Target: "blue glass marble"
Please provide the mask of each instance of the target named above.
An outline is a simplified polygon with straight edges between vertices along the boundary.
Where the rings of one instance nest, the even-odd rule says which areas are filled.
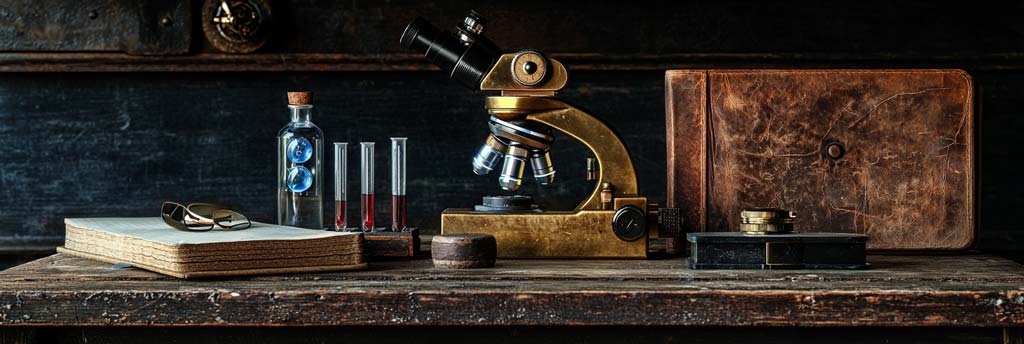
[[[287,155],[290,161],[297,163],[303,163],[309,160],[313,154],[313,146],[306,138],[298,137],[290,138],[287,148]]]
[[[294,192],[303,192],[310,188],[313,183],[313,176],[311,171],[307,168],[303,166],[296,166],[288,169],[287,180],[287,185],[290,190]]]

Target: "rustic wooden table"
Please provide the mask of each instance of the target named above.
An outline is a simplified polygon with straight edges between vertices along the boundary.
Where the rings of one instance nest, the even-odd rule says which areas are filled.
[[[451,334],[486,334],[495,331],[521,339],[542,342],[558,334],[597,341],[626,338],[694,342],[694,338],[757,338],[763,342],[775,335],[806,339],[808,335],[848,334],[831,337],[840,342],[871,341],[884,334],[915,341],[992,342],[1019,341],[1017,326],[1024,325],[1024,267],[1011,261],[981,254],[937,256],[869,256],[872,269],[861,271],[698,271],[686,269],[686,259],[565,261],[559,260],[500,260],[495,268],[475,270],[437,270],[428,259],[372,263],[368,271],[309,275],[286,275],[224,280],[184,281],[140,270],[58,254],[0,272],[0,339],[15,342],[61,342],[130,341],[150,332],[173,337],[177,326],[205,327],[188,335],[206,338],[227,332],[215,342],[243,342],[275,335],[297,342],[317,336],[373,334],[375,342],[383,332],[415,339],[433,338],[422,326],[410,330],[406,325],[456,326]],[[317,326],[309,330],[276,332],[237,328],[254,326]],[[615,328],[657,325],[657,327],[629,332],[604,330],[604,326]],[[778,327],[837,327],[832,329],[783,330]],[[393,326],[393,330],[372,330],[369,326]],[[749,326],[750,332],[720,327]],[[599,325],[603,328],[579,328],[578,325]],[[615,333],[634,333],[627,337],[615,337]],[[574,326],[559,330],[552,326]]]

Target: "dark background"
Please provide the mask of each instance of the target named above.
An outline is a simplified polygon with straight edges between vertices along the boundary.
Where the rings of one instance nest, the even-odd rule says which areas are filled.
[[[942,6],[925,1],[779,2],[750,3],[725,1],[596,3],[584,1],[272,1],[276,20],[273,40],[259,52],[246,55],[222,54],[207,43],[198,22],[202,1],[185,2],[172,17],[183,53],[141,56],[122,53],[136,31],[118,29],[124,15],[163,16],[146,8],[151,1],[110,0],[78,4],[73,2],[5,0],[0,24],[0,268],[50,251],[62,242],[63,218],[79,216],[155,216],[161,200],[222,202],[234,206],[256,220],[274,222],[274,135],[288,120],[284,94],[291,90],[314,90],[314,119],[330,141],[350,141],[349,202],[358,203],[358,141],[377,141],[377,216],[390,219],[388,137],[409,136],[409,221],[432,234],[439,226],[439,212],[446,207],[466,207],[478,202],[480,195],[499,193],[495,176],[477,177],[470,171],[470,160],[486,134],[485,93],[470,91],[451,81],[417,55],[403,50],[397,42],[403,28],[415,15],[423,15],[439,27],[450,28],[471,8],[491,19],[487,34],[508,52],[529,47],[550,53],[570,68],[570,83],[559,96],[609,122],[623,137],[640,171],[641,191],[654,201],[665,201],[664,70],[678,68],[963,68],[973,76],[977,99],[979,187],[978,248],[1020,260],[1024,246],[1016,208],[1024,194],[1015,157],[1024,152],[1018,133],[1024,128],[1019,109],[1024,100],[1024,4]],[[539,190],[530,182],[524,189],[552,208],[570,208],[585,195],[584,164],[588,151],[565,136],[557,137],[552,156],[558,173],[555,186]],[[327,179],[325,200],[333,200],[332,183]],[[349,217],[358,217],[358,206],[350,206]],[[334,210],[325,202],[325,220]],[[71,19],[54,20],[56,12]]]

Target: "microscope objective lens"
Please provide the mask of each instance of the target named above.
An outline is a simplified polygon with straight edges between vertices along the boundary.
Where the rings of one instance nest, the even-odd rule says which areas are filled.
[[[508,146],[492,134],[486,139],[485,143],[474,157],[472,163],[474,173],[482,176],[490,173],[504,155]]]
[[[555,170],[552,164],[549,151],[536,151],[531,152],[530,161],[534,176],[538,183],[542,185],[550,185],[554,180]]]
[[[499,184],[501,188],[507,191],[515,191],[519,189],[521,185],[523,172],[525,168],[528,151],[525,149],[515,145],[510,146],[506,155],[499,180]]]

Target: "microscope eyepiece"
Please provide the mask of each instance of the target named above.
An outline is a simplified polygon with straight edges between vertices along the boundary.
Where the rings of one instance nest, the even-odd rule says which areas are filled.
[[[447,73],[449,77],[472,89],[477,90],[484,75],[489,72],[502,53],[496,45],[483,35],[486,21],[476,12],[472,11],[455,29],[456,33],[441,30],[421,17],[415,18],[405,29],[400,40],[401,46],[414,51],[423,53],[427,59]]]
[[[432,63],[448,74],[450,78],[474,90],[479,90],[483,77],[489,73],[501,56],[501,50],[483,34],[487,24],[486,18],[471,10],[468,15],[450,31],[440,29],[421,17],[414,18],[404,30],[399,42],[403,47],[423,54]],[[503,190],[516,191],[521,187],[524,170],[529,166],[536,181],[541,185],[550,185],[554,180],[555,171],[549,151],[554,138],[549,127],[520,119],[503,120],[492,116],[488,125],[492,131],[472,160],[473,172],[478,175],[486,175],[497,169],[499,173],[499,184]],[[516,59],[523,59],[522,70],[526,75],[534,75],[541,71],[547,60],[539,52],[529,51],[518,55]],[[533,78],[534,84],[517,80],[521,86],[534,85],[543,81],[543,75]]]
[[[434,40],[440,34],[440,30],[421,17],[416,17],[413,21],[408,24],[403,33],[400,39],[400,43],[404,48],[419,51],[424,51],[428,50],[432,40]]]

